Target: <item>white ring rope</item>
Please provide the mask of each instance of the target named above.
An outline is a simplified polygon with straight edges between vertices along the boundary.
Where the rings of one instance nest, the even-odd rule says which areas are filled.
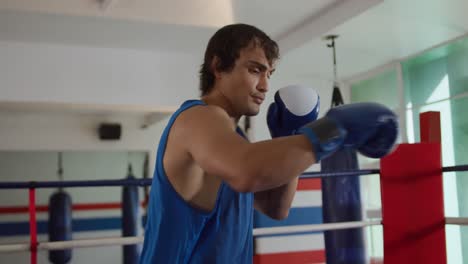
[[[465,226],[463,225],[468,225],[468,217],[447,217],[445,218],[445,222],[446,224],[455,225],[460,225]]]
[[[335,223],[315,224],[307,225],[287,226],[283,227],[261,228],[257,228],[253,230],[253,236],[266,235],[289,234],[291,233],[310,232],[319,231],[334,230],[343,229],[356,228],[375,225],[381,225],[381,220],[374,220],[372,221],[363,221],[347,222]]]
[[[252,231],[254,236],[268,235],[289,234],[308,232],[345,229],[379,225],[381,224],[381,220],[374,220],[370,221],[363,221],[319,224],[291,226],[282,227],[260,228],[256,228]],[[143,236],[136,236],[134,237],[112,237],[63,241],[45,242],[39,242],[37,246],[37,250],[58,250],[76,248],[105,246],[126,245],[138,244],[143,242],[144,238]],[[30,251],[30,243],[23,243],[21,244],[10,244],[0,245],[0,253],[7,252]],[[446,224],[455,225],[468,225],[468,217],[446,217]]]
[[[25,243],[21,244],[10,244],[0,245],[0,253],[5,252],[18,252],[29,251],[30,249],[30,244],[28,243]]]
[[[113,237],[89,239],[84,239],[64,241],[44,242],[39,242],[37,246],[37,250],[56,250],[76,248],[118,245],[128,245],[142,243],[144,239],[143,235],[134,237]],[[332,223],[309,225],[290,226],[284,227],[260,228],[253,229],[254,236],[263,235],[292,234],[291,233],[331,230],[353,228],[363,227],[373,225],[378,225],[382,222],[378,220],[373,221],[353,222]],[[30,251],[30,243],[26,243],[22,244],[0,245],[0,253],[3,252]]]
[[[105,238],[85,239],[76,240],[62,241],[47,242],[39,243],[37,248],[41,250],[54,250],[74,248],[91,247],[105,246],[116,245],[129,245],[142,243],[144,238],[143,236],[136,236],[134,237],[109,237]]]

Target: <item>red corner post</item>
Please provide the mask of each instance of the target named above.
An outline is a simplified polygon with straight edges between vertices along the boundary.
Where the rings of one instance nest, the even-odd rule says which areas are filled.
[[[428,142],[441,143],[441,135],[440,116],[440,112],[437,112],[431,111],[429,112],[425,112],[420,114],[420,134],[421,142]]]
[[[445,225],[443,197],[441,148],[440,139],[440,116],[438,112],[421,113],[420,120],[421,139],[423,143],[411,144],[402,144],[391,154],[381,160],[381,182],[384,249],[384,264],[408,264],[412,263],[441,264],[447,263],[445,237]]]
[[[36,211],[36,205],[35,188],[30,188],[29,191],[29,214],[30,236],[30,263],[33,264],[37,264],[37,232]]]

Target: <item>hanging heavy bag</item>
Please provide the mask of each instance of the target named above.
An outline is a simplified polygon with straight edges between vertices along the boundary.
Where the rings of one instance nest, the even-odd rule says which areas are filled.
[[[131,236],[137,236],[138,234],[139,201],[138,192],[138,186],[124,186],[122,192],[122,234],[124,237]],[[134,264],[138,263],[139,255],[138,245],[124,245],[123,248],[123,256],[124,264]],[[126,179],[135,179],[135,176],[129,175]]]
[[[49,214],[48,229],[49,241],[64,241],[72,239],[72,202],[71,198],[68,193],[60,190],[53,194],[50,198],[49,203]],[[58,264],[63,264],[67,263],[71,260],[72,254],[72,249],[67,249],[63,250],[49,250],[49,259],[51,263]]]

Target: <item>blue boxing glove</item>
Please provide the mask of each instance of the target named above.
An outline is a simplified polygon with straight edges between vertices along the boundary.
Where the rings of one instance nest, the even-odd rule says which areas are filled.
[[[317,162],[327,156],[344,146],[356,149],[362,154],[368,157],[375,158],[380,158],[386,155],[392,150],[398,135],[398,125],[397,116],[389,109],[381,104],[373,103],[357,103],[340,106],[329,110],[324,117],[301,128],[297,133],[306,135],[314,147]]]
[[[291,85],[282,88],[277,91],[274,96],[274,102],[269,105],[267,116],[267,122],[272,138],[294,135],[297,131],[300,128],[306,124],[316,120],[319,112],[319,97],[316,91],[309,87],[295,85]]]

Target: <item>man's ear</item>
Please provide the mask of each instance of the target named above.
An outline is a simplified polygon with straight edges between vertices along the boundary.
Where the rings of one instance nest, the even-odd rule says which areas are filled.
[[[212,72],[216,79],[220,78],[221,74],[221,71],[219,69],[219,65],[220,61],[219,57],[215,55],[211,61],[210,68]]]

